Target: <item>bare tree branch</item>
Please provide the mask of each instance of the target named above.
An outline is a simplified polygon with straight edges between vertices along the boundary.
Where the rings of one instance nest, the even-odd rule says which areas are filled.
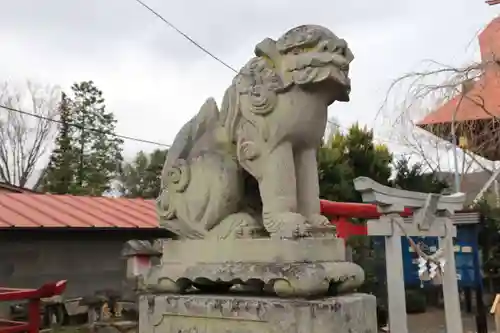
[[[382,114],[384,120],[389,121],[390,136],[401,143],[429,169],[433,171],[440,171],[453,169],[454,165],[451,160],[454,144],[448,140],[450,134],[457,133],[453,139],[458,140],[458,136],[463,137],[471,141],[465,148],[470,150],[457,149],[457,153],[460,158],[460,174],[480,168],[489,171],[484,162],[479,161],[478,155],[487,155],[497,148],[500,141],[500,121],[498,114],[490,110],[491,102],[485,101],[482,93],[491,81],[487,75],[500,69],[500,63],[494,56],[490,56],[488,60],[459,67],[450,66],[433,61],[426,61],[432,69],[409,73],[395,80],[389,88],[384,101],[377,115],[378,119]],[[425,130],[419,128],[417,124],[429,114],[453,99],[456,106],[452,118],[441,124],[426,125]],[[490,118],[487,130],[479,128],[481,122],[473,121],[455,121],[460,108],[470,107],[471,104],[483,111]],[[396,90],[403,91],[403,94],[393,95]],[[496,133],[483,133],[492,131]]]
[[[23,187],[27,184],[41,158],[46,154],[52,141],[55,130],[55,123],[49,120],[57,118],[60,93],[60,88],[50,86],[42,87],[29,81],[23,90],[6,83],[0,88],[0,105],[17,110],[25,111],[48,119],[39,118],[5,109],[0,109],[0,181]]]

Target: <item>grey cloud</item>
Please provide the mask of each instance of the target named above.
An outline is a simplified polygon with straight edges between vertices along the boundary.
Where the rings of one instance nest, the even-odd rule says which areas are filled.
[[[276,0],[272,1],[256,0],[249,2],[242,2],[246,5],[239,6],[233,1],[226,0],[218,1],[198,1],[179,1],[176,6],[168,6],[157,1],[150,1],[152,6],[183,31],[217,55],[224,55],[244,46],[249,47],[249,54],[253,51],[252,47],[264,37],[277,37],[288,29],[300,24],[315,23],[323,24],[334,30],[348,30],[358,24],[376,23],[380,18],[379,14],[384,14],[384,19],[389,20],[393,18],[404,16],[407,7],[399,1],[392,0],[388,1],[387,7],[381,10],[379,6],[370,2],[361,7],[354,2],[311,1],[307,2],[300,0],[282,1]],[[157,26],[157,33],[153,41],[148,45],[151,49],[162,54],[173,54],[178,59],[190,60],[204,56],[201,52],[193,48],[188,41],[179,41],[180,36],[174,37],[162,33],[161,29],[170,30],[169,26]]]
[[[93,79],[104,91],[109,107],[119,118],[119,133],[170,143],[177,130],[198,108],[206,97],[223,93],[225,85],[230,83],[232,74],[226,70],[132,0],[16,0],[3,2],[0,14],[0,34],[19,43],[10,46],[5,42],[0,74],[14,73],[17,78],[24,79],[39,76],[54,83],[70,83],[74,80]],[[327,26],[350,43],[356,56],[352,69],[353,93],[352,102],[333,105],[332,111],[344,126],[356,120],[367,123],[371,122],[392,79],[409,71],[423,59],[433,59],[449,63],[471,38],[474,31],[494,16],[491,8],[478,1],[458,0],[386,1],[266,0],[239,1],[231,0],[184,0],[180,1],[144,0],[177,26],[208,49],[237,68],[252,55],[254,45],[266,36],[276,38],[287,29],[300,24],[314,23]],[[141,87],[137,91],[129,86]],[[43,50],[34,46],[43,45]],[[34,62],[36,56],[40,61]]]
[[[129,1],[111,0],[88,0],[84,1],[66,0],[48,0],[44,1],[30,0],[20,0],[13,2],[9,1],[2,5],[2,10],[0,14],[0,28],[20,32],[28,31],[48,41],[68,42],[86,44],[98,43],[104,40],[111,41],[116,38],[126,38],[128,34],[133,33],[135,28],[133,22],[135,17],[140,16]]]
[[[186,40],[133,0],[87,0],[83,1],[71,0],[18,0],[5,2],[0,13],[0,30],[35,36],[39,42],[79,54],[83,57],[90,53],[112,51],[118,45],[128,44],[132,47],[148,48],[162,58],[186,63],[206,57],[201,51],[196,49]],[[306,23],[318,23],[326,25],[334,29],[347,30],[355,25],[384,20],[408,15],[407,4],[397,0],[387,0],[382,7],[379,2],[369,1],[365,2],[351,1],[340,2],[321,0],[314,1],[292,0],[254,0],[241,3],[233,0],[210,1],[194,0],[175,1],[143,0],[148,4],[185,32],[214,53],[222,57],[245,45],[251,45],[268,36],[275,37],[293,26]]]

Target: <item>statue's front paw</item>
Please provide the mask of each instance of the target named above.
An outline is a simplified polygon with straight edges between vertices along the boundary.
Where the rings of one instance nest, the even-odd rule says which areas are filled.
[[[307,222],[309,223],[311,227],[310,232],[312,236],[319,236],[323,237],[330,236],[336,236],[336,229],[334,225],[324,216],[320,214],[313,214],[307,218]]]
[[[318,227],[322,228],[326,227],[330,227],[332,226],[329,220],[324,216],[320,214],[313,214],[307,218],[307,222],[313,227]]]
[[[307,236],[310,228],[306,218],[300,214],[291,212],[287,212],[285,213],[265,213],[263,221],[266,229],[272,237],[293,239]]]

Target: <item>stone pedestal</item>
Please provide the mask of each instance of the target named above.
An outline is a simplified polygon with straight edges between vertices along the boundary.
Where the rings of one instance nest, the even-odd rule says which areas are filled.
[[[256,294],[269,293],[284,297],[317,297],[332,296],[338,293],[352,291],[364,282],[364,272],[361,267],[345,260],[344,240],[337,238],[306,238],[295,240],[287,240],[263,238],[259,239],[195,240],[172,240],[164,243],[161,265],[153,266],[142,278],[142,285],[137,288],[154,293],[184,293],[193,288],[208,293],[224,293],[235,287]]]
[[[268,333],[373,333],[377,333],[376,308],[376,300],[374,296],[363,294],[352,294],[343,296],[322,298],[315,300],[274,298],[268,297],[253,297],[233,295],[219,296],[218,295],[145,295],[140,297],[139,306],[140,312],[139,333]]]

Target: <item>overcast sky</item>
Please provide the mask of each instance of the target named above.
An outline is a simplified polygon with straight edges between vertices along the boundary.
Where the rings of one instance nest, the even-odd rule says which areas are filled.
[[[133,0],[3,0],[0,12],[0,39],[2,43],[0,81],[22,82],[27,79],[43,84],[53,84],[68,88],[74,81],[91,80],[104,92],[108,108],[116,114],[119,134],[170,144],[178,129],[196,113],[206,98],[212,96],[219,102],[235,74],[205,54]],[[420,67],[425,58],[448,64],[460,64],[472,59],[477,48],[476,40],[470,44],[479,29],[500,13],[500,6],[490,7],[481,0],[379,0],[375,1],[289,0],[260,0],[246,1],[224,0],[191,0],[175,1],[143,0],[180,29],[238,70],[253,54],[254,45],[266,37],[277,38],[288,29],[301,24],[321,24],[347,40],[356,56],[352,66],[352,97],[350,103],[334,104],[329,110],[345,127],[356,121],[366,124],[372,123],[390,82],[397,77]],[[152,150],[154,146],[126,141],[126,150],[129,154],[139,149]]]

